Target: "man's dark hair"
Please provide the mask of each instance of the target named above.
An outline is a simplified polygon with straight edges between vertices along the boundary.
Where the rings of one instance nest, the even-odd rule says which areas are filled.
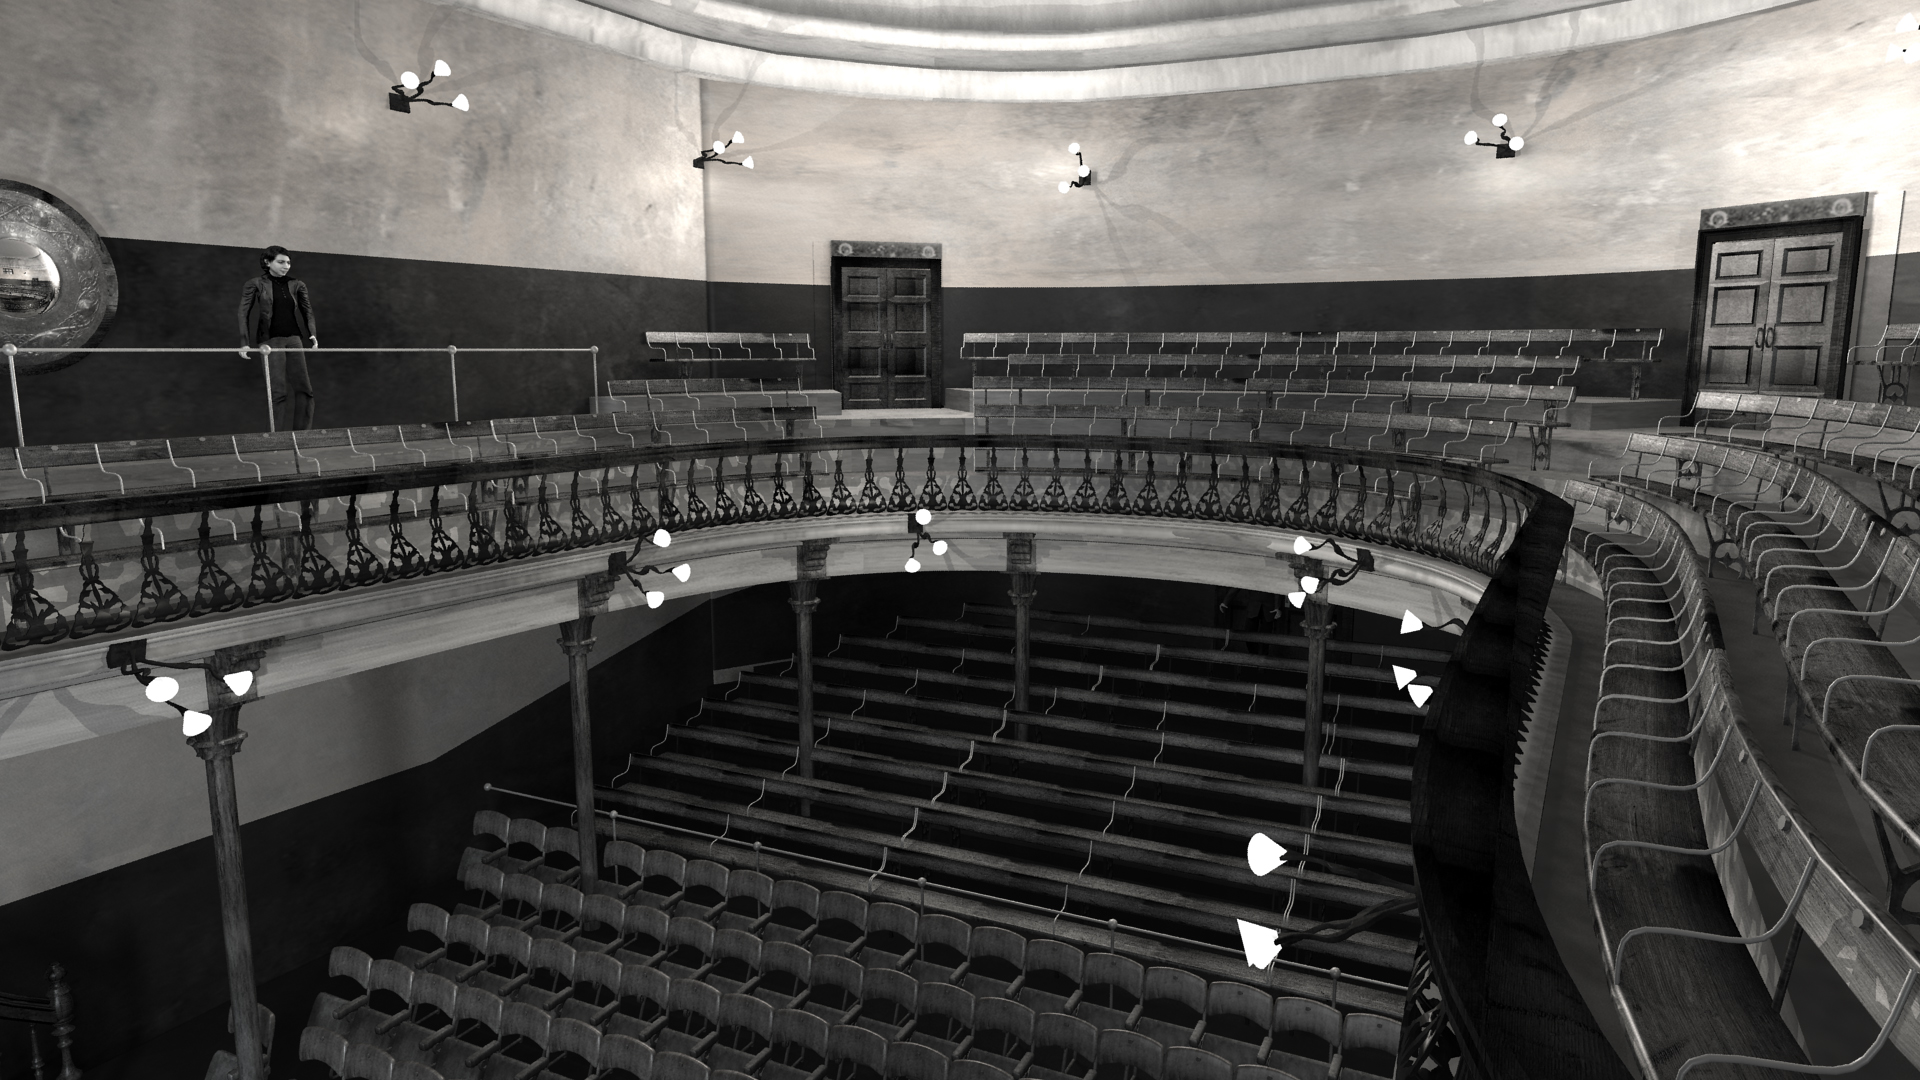
[[[287,255],[291,258],[291,253],[285,247],[274,245],[264,249],[259,260],[262,271],[266,272],[268,264],[280,255]]]

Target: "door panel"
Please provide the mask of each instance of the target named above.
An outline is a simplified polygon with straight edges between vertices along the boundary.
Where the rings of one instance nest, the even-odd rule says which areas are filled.
[[[1828,380],[1836,318],[1843,317],[1839,280],[1842,234],[1838,231],[1712,243],[1710,253],[1700,371],[1701,384],[1715,388],[1804,393],[1821,388]]]
[[[936,327],[933,309],[934,273],[929,267],[869,266],[842,266],[840,277],[840,323],[844,404],[851,408],[920,408],[931,407]]]

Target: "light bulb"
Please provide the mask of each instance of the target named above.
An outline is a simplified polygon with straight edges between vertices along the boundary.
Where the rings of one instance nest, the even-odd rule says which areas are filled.
[[[1415,684],[1406,688],[1414,704],[1418,707],[1424,707],[1426,703],[1435,690],[1431,687],[1420,684]]]
[[[935,540],[932,546],[932,553],[936,556],[945,556],[948,550],[948,543],[944,540]]]
[[[1491,122],[1497,127],[1506,127],[1508,120],[1507,114],[1501,113],[1493,115]]]
[[[744,167],[750,170],[754,168],[754,162],[752,157],[750,154],[742,163]]]
[[[926,508],[921,508],[915,511],[914,517],[915,523],[920,526],[926,526],[930,524],[932,520],[932,514],[930,510]]]
[[[1406,634],[1416,632],[1424,628],[1424,623],[1408,609],[1404,615],[1400,625],[1400,634]]]
[[[645,597],[647,605],[650,609],[655,609],[661,606],[665,599],[665,594],[657,590],[650,590],[645,593]]]
[[[1080,143],[1074,142],[1069,144],[1067,151],[1070,154],[1078,155],[1081,151]]]
[[[145,685],[145,696],[151,701],[157,703],[168,702],[179,693],[180,686],[177,680],[169,676],[162,675],[154,678]]]
[[[1293,550],[1295,554],[1304,555],[1311,551],[1314,545],[1312,541],[1308,538],[1303,536],[1298,536],[1293,543]]]
[[[243,696],[252,688],[254,681],[254,675],[252,671],[243,670],[230,673],[223,677],[223,681],[231,693],[237,696]]]
[[[1510,145],[1513,150],[1517,152],[1524,148],[1525,142],[1524,138],[1519,136],[1514,136],[1510,141]]]
[[[1090,167],[1089,167],[1083,165],[1078,168],[1078,176],[1084,178],[1090,176]]]
[[[1471,146],[1476,145],[1479,141],[1477,131],[1468,131],[1464,138],[1464,144]]]
[[[721,153],[726,149],[726,144],[719,140],[712,142],[712,150],[716,155]]]
[[[1245,958],[1249,966],[1259,969],[1264,969],[1270,966],[1282,949],[1277,940],[1278,931],[1242,920],[1236,919],[1242,940]]]
[[[1058,185],[1059,192],[1064,194],[1070,191],[1072,185],[1067,181],[1060,181]]]
[[[1256,833],[1250,838],[1247,857],[1250,868],[1258,876],[1265,876],[1280,865],[1288,852],[1264,833]]]
[[[1307,598],[1307,593],[1295,591],[1287,594],[1287,598],[1291,605],[1297,609],[1303,606]]]
[[[1920,31],[1920,16],[1910,12],[1902,16],[1896,25],[1895,32],[1909,32]]]
[[[192,710],[188,710],[183,713],[183,734],[188,737],[194,737],[206,731],[211,726],[213,718],[209,714]]]
[[[407,89],[418,89],[420,82],[419,77],[413,71],[403,71],[400,78],[402,86]]]
[[[465,94],[457,94],[451,104],[457,111],[467,112],[470,108],[470,104]]]
[[[672,568],[670,572],[674,578],[683,583],[689,581],[691,574],[691,568],[689,563],[682,563]]]
[[[669,547],[672,539],[670,533],[664,528],[658,528],[652,535],[651,539],[654,545],[658,547],[665,548]]]
[[[1310,595],[1317,592],[1322,583],[1320,579],[1311,575],[1307,575],[1300,578],[1300,584],[1305,593]]]
[[[735,131],[732,136],[731,144],[744,144],[744,135],[739,131]]]
[[[1400,665],[1393,665],[1392,669],[1395,679],[1397,689],[1403,689],[1417,677],[1417,671]]]
[[[907,573],[916,573],[923,567],[918,559],[910,556],[903,566]]]
[[[452,73],[448,64],[444,60],[436,59],[433,69],[435,77],[450,77]]]

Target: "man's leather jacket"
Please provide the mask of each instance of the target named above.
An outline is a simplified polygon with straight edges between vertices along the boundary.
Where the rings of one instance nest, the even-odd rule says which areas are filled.
[[[243,287],[238,313],[240,330],[244,344],[251,347],[260,345],[266,338],[272,319],[273,295],[271,278],[264,274],[247,281]],[[300,337],[310,341],[317,336],[314,318],[307,288],[302,281],[288,277],[288,284]]]

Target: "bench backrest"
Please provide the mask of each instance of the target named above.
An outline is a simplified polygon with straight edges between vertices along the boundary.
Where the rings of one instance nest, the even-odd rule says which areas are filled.
[[[658,361],[799,361],[816,359],[809,333],[774,332],[770,333],[697,331],[648,331],[645,335],[650,359]]]
[[[1736,412],[1766,417],[1787,417],[1905,431],[1920,431],[1920,408],[1878,403],[1799,396],[1702,390],[1695,398],[1696,409]]]
[[[1573,400],[1576,391],[1570,386],[1534,385],[1458,381],[1320,380],[1201,378],[1193,379],[1141,377],[1053,376],[974,376],[974,390],[1052,391],[1109,391],[1288,394],[1307,396],[1342,395],[1375,396],[1399,398],[1434,397],[1443,399],[1540,401],[1566,404]]]
[[[1512,438],[1518,425],[1516,421],[1427,416],[1415,414],[1372,412],[1340,412],[1282,408],[1251,410],[1228,410],[1208,408],[1162,408],[1137,406],[976,404],[973,415],[984,418],[1041,419],[1052,421],[1166,421],[1178,423],[1248,423],[1257,429],[1270,426],[1360,428],[1427,433],[1442,432]]]
[[[611,396],[710,393],[754,393],[772,391],[796,391],[801,388],[799,378],[728,378],[688,379],[662,378],[634,380],[610,380],[607,385]]]
[[[963,334],[962,357],[1005,357],[1025,354],[1202,355],[1272,358],[1283,355],[1346,355],[1383,356],[1424,352],[1535,353],[1600,360],[1647,360],[1664,337],[1663,329],[1519,329],[1231,332],[1011,332]]]

